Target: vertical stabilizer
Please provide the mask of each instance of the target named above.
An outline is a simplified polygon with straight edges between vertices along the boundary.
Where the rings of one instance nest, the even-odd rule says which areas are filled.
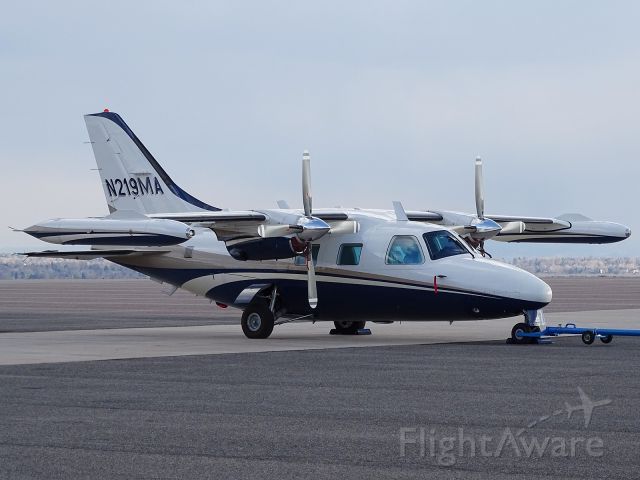
[[[178,187],[119,115],[112,112],[106,111],[100,113],[85,115],[85,121],[97,164],[110,212],[121,210],[133,211],[144,214],[161,213],[174,213],[200,211],[216,211],[221,210],[197,199]]]

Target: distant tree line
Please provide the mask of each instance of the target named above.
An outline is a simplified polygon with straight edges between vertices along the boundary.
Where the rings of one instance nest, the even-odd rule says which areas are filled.
[[[29,258],[17,255],[0,255],[0,280],[25,279],[122,279],[145,278],[145,276],[132,270],[125,268],[103,259],[86,260],[78,260],[47,258]]]
[[[535,274],[544,276],[563,275],[586,276],[600,275],[615,276],[632,276],[640,274],[640,258],[636,257],[543,257],[539,258],[533,257],[517,257],[504,262],[506,262]]]

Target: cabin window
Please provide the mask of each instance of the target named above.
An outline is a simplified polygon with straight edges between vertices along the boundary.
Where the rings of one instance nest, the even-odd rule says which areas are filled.
[[[363,244],[342,244],[338,254],[337,265],[359,265]]]
[[[321,245],[313,244],[311,254],[312,252],[312,257],[314,265],[314,266],[317,265],[317,262],[320,246]],[[300,255],[295,257],[294,258],[294,264],[300,266],[305,266],[306,264],[306,260],[305,256]]]
[[[423,236],[428,248],[429,253],[432,260],[435,260],[451,256],[466,254],[470,254],[469,250],[450,232],[446,230],[440,230],[442,231],[437,231],[425,233]]]
[[[417,237],[404,235],[402,236],[395,236],[391,241],[386,258],[386,263],[390,265],[412,265],[425,263],[422,250],[416,238]]]

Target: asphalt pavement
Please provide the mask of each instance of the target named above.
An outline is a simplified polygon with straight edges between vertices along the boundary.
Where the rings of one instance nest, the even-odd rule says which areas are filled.
[[[339,349],[155,358],[0,367],[0,477],[13,479],[124,478],[250,478],[273,479],[300,478],[564,478],[638,478],[640,438],[640,343],[622,338],[607,346],[599,342],[587,348],[579,339],[566,339],[545,346],[519,346],[494,342]],[[568,418],[567,406],[580,405],[579,386],[593,401],[611,401],[594,409],[588,427],[582,410]],[[536,441],[542,450],[525,450]]]

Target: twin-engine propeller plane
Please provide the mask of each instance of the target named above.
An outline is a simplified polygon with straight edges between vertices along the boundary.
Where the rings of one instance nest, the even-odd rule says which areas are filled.
[[[275,325],[297,320],[333,321],[338,333],[355,333],[368,322],[493,319],[524,314],[528,322],[516,324],[512,333],[516,341],[527,342],[517,334],[535,329],[535,312],[551,302],[552,292],[546,283],[525,271],[488,258],[485,241],[605,243],[625,240],[631,233],[626,226],[608,222],[596,222],[577,215],[552,218],[497,215],[485,215],[481,160],[475,160],[476,214],[434,210],[408,211],[397,201],[392,211],[352,208],[313,209],[312,203],[309,153],[304,152],[302,164],[302,209],[293,209],[281,200],[277,209],[242,211],[223,210],[205,203],[179,188],[118,114],[108,111],[84,116],[110,213],[103,218],[53,219],[22,230],[39,239],[55,244],[91,246],[90,250],[30,252],[26,256],[89,259],[101,257],[144,274],[157,281],[201,295],[222,306],[232,306],[243,310],[241,325],[247,338],[268,338]]]

